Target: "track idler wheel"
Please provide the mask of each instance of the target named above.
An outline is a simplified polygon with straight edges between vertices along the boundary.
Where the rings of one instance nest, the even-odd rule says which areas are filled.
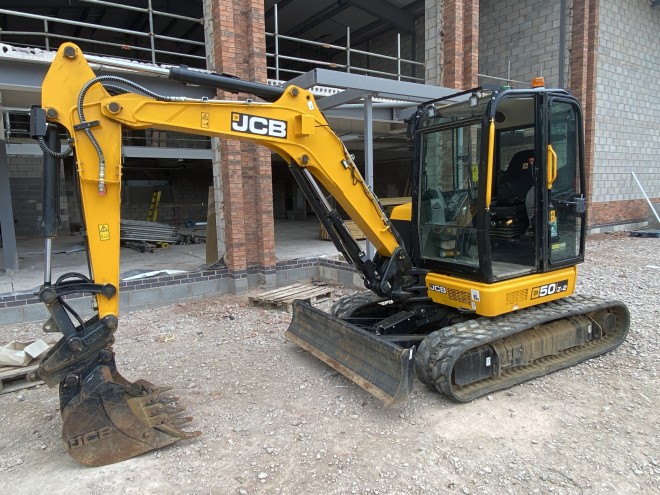
[[[90,466],[100,466],[115,463],[174,443],[183,439],[190,439],[199,436],[201,432],[187,432],[178,428],[193,419],[179,416],[184,408],[177,406],[178,398],[165,394],[170,388],[159,388],[144,380],[129,382],[110,366],[97,365],[81,382],[76,374],[69,375],[60,385],[60,395],[63,403],[65,398],[71,397],[61,409],[63,422],[62,438],[70,455],[80,463]]]

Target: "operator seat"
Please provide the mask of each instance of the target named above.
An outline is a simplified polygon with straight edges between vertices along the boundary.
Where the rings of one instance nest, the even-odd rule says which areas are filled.
[[[497,196],[498,204],[505,205],[524,204],[527,193],[534,184],[534,149],[530,149],[520,151],[514,154],[501,178]]]
[[[529,191],[533,189],[535,181],[534,170],[534,149],[526,149],[514,154],[500,180],[497,189],[497,194],[491,208],[491,236],[508,239],[517,238],[525,232],[530,224],[525,201]]]

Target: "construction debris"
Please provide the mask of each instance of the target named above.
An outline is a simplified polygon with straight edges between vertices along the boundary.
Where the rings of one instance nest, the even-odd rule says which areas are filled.
[[[0,347],[0,366],[27,366],[34,359],[38,358],[47,351],[49,347],[47,343],[40,339],[27,342],[16,341],[12,341],[7,344]]]

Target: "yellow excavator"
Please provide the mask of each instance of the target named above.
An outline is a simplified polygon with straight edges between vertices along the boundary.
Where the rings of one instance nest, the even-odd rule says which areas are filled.
[[[464,402],[580,362],[616,348],[626,337],[631,319],[624,303],[575,294],[576,265],[584,260],[586,203],[581,105],[568,92],[537,87],[518,89],[480,87],[419,105],[408,123],[409,136],[415,142],[411,169],[412,201],[396,208],[388,215],[362,178],[350,153],[328,124],[310,92],[294,86],[280,88],[182,68],[171,69],[170,78],[258,96],[262,101],[195,100],[160,95],[121,76],[95,75],[76,44],[61,45],[42,85],[42,106],[32,109],[31,132],[44,150],[44,195],[42,233],[46,240],[46,277],[39,295],[51,314],[43,330],[63,333],[61,340],[47,353],[34,377],[59,388],[64,441],[70,454],[82,464],[96,466],[116,462],[200,434],[181,429],[190,418],[181,418],[177,399],[145,380],[130,382],[118,373],[112,346],[118,319],[120,196],[123,128],[152,128],[251,141],[270,148],[282,156],[331,239],[361,275],[368,291],[338,299],[329,314],[297,300],[286,337],[388,404],[404,401],[412,390],[414,376],[454,400]],[[88,243],[89,274],[66,273],[53,282],[50,273],[50,250],[57,226],[57,183],[59,161],[74,151]],[[371,260],[354,240],[337,210],[326,199],[328,192],[374,245],[376,253]],[[86,322],[66,303],[64,295],[90,293],[99,312]],[[62,152],[59,136],[63,128],[69,135],[69,147]]]

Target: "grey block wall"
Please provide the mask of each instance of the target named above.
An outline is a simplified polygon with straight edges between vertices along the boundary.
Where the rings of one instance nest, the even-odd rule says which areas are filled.
[[[425,0],[424,35],[425,69],[425,82],[428,84],[440,85],[442,81],[442,52],[440,44],[441,42],[442,20],[442,2],[435,0]]]
[[[630,173],[635,172],[650,198],[660,198],[660,99],[658,95],[658,82],[660,78],[660,8],[652,9],[647,0],[610,0],[600,3],[600,13],[597,56],[596,142],[592,201],[599,202],[643,199],[643,195]]]
[[[545,77],[546,87],[557,87],[559,80],[559,48],[560,0],[481,0],[480,8],[479,74],[527,82],[539,75]],[[480,77],[478,82],[485,83],[493,81]],[[510,61],[510,74],[508,71]]]
[[[13,213],[16,222],[15,227],[16,236],[36,236],[40,234],[40,224],[42,205],[42,187],[43,161],[41,156],[8,155],[8,160]],[[61,187],[60,214],[62,222],[62,232],[68,231],[69,223],[68,200],[65,188]],[[65,182],[64,168],[61,168],[60,181],[63,186]]]

